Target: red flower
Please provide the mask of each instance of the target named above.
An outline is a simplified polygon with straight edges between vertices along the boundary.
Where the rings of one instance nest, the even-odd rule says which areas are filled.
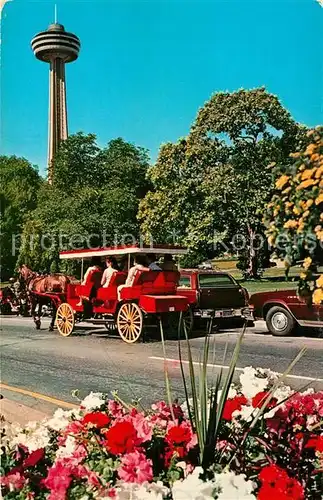
[[[225,403],[223,411],[222,418],[225,420],[231,421],[232,419],[232,414],[237,410],[241,410],[242,406],[247,404],[247,400],[245,396],[241,395],[241,396],[238,395],[233,398],[229,398]]]
[[[315,452],[323,453],[323,436],[315,436],[314,434],[314,436],[310,438],[305,446],[305,448],[315,448]]]
[[[188,427],[184,427],[180,425],[176,425],[178,426],[174,426],[169,429],[166,435],[166,439],[168,443],[173,445],[176,446],[184,445],[188,444],[191,440],[192,439],[192,435],[190,430]]]
[[[305,498],[303,486],[295,479],[288,476],[287,472],[276,465],[271,465],[262,469],[258,477],[262,483],[262,485],[258,493],[257,500],[272,500],[273,497],[276,500],[302,500]]]
[[[82,423],[85,425],[87,424],[91,424],[97,427],[98,428],[103,428],[108,426],[111,421],[111,419],[109,416],[102,412],[93,412],[84,416]]]
[[[261,482],[268,483],[273,483],[279,479],[284,472],[286,475],[285,471],[276,465],[271,465],[263,468],[258,476]]]
[[[137,433],[135,428],[131,422],[117,422],[105,433],[106,439],[106,445],[110,452],[115,455],[132,452],[138,443],[138,438]]]
[[[23,467],[26,468],[35,466],[39,461],[43,459],[44,455],[44,449],[42,448],[37,450],[36,450],[31,453],[30,454],[23,462]]]
[[[262,391],[255,395],[252,399],[252,406],[255,408],[261,408],[269,394],[267,391]],[[270,399],[266,406],[266,408],[273,408],[277,403],[277,399],[275,398],[271,398],[273,399]]]

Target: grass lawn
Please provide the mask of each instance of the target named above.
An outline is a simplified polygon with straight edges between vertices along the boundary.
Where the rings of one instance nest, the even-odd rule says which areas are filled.
[[[264,280],[262,281],[241,281],[241,285],[245,287],[251,295],[252,294],[258,292],[271,291],[289,289],[293,289],[297,288],[297,281],[276,281]]]
[[[289,269],[289,280],[286,281],[283,267],[273,267],[265,269],[261,281],[243,281],[241,272],[236,267],[236,261],[221,261],[215,261],[214,264],[223,271],[228,272],[247,289],[250,294],[265,291],[271,291],[297,288],[298,283],[297,279],[301,271],[300,266],[294,266]]]
[[[262,277],[264,280],[273,278],[274,279],[285,280],[284,268],[271,267],[273,268],[268,268],[264,270]],[[289,269],[289,278],[291,278],[298,277],[301,271],[301,270],[300,266],[295,266]],[[239,270],[235,268],[236,269],[225,270],[228,272],[232,275],[235,279],[240,280],[242,279],[242,275],[240,271]]]

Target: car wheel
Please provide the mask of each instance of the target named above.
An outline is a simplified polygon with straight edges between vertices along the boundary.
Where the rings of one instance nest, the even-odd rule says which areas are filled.
[[[278,336],[286,336],[292,333],[296,326],[296,322],[295,320],[288,310],[278,306],[273,306],[268,312],[266,316],[266,324],[268,329],[273,335]]]

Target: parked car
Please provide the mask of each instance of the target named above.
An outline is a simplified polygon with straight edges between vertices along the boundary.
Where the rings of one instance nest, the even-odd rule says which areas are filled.
[[[296,290],[275,290],[277,291],[262,292],[256,293],[251,296],[250,303],[254,308],[254,315],[256,319],[265,319],[268,329],[273,335],[280,336],[286,336],[296,331],[297,327],[307,327],[315,329],[323,328],[323,305],[310,305],[308,301],[298,296]]]
[[[201,269],[183,269],[181,273],[177,294],[182,296],[186,296],[188,300],[190,308],[185,317],[187,328],[191,330],[212,318],[215,324],[220,327],[230,322],[242,325],[247,319],[249,326],[253,326],[253,319],[252,308],[249,307],[249,295],[247,290],[243,287],[229,274],[225,272],[220,272]]]

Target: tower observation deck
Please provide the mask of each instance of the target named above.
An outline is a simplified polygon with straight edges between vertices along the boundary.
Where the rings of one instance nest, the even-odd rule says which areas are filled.
[[[80,48],[80,39],[75,35],[65,31],[64,26],[56,23],[50,25],[47,31],[40,32],[32,39],[31,44],[33,52],[37,59],[50,64],[49,93],[49,105],[48,160],[48,182],[52,183],[53,176],[52,165],[52,160],[57,151],[61,141],[66,139],[68,135],[66,95],[65,64],[76,60],[78,56]]]

